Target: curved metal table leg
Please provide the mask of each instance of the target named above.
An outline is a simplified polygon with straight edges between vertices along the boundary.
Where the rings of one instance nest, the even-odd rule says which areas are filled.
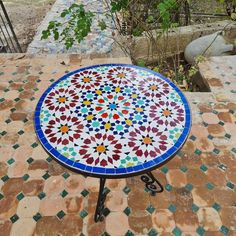
[[[104,216],[103,213],[105,208],[104,205],[107,193],[105,191],[104,193],[104,188],[106,179],[104,178],[100,178],[100,185],[98,198],[97,203],[95,214],[94,216],[94,220],[95,222],[102,221],[104,220]]]
[[[146,173],[147,174],[141,176],[141,180],[145,183],[146,188],[150,191],[152,196],[154,196],[157,194],[155,193],[160,193],[164,191],[164,189],[161,183],[155,178],[151,172],[150,172]]]

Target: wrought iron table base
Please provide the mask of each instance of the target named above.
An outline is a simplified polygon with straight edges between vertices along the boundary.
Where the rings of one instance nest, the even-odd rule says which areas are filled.
[[[107,192],[104,190],[106,178],[100,178],[100,185],[99,192],[96,209],[94,217],[94,221],[96,222],[105,220],[104,219],[104,215],[105,203]],[[150,191],[152,196],[154,196],[157,194],[155,193],[160,193],[164,191],[164,189],[160,182],[155,178],[151,172],[149,172],[144,175],[141,176],[141,180],[145,183],[146,188]]]

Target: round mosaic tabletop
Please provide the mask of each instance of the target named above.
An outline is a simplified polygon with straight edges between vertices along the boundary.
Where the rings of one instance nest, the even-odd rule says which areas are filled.
[[[191,124],[191,119],[189,106],[185,97],[178,87],[169,80],[161,75],[150,70],[131,65],[119,64],[103,64],[80,69],[64,76],[54,83],[44,92],[37,105],[35,113],[35,130],[41,143],[48,153],[62,163],[71,168],[92,176],[107,176],[112,177],[132,175],[151,170],[171,158],[183,145],[188,135]]]

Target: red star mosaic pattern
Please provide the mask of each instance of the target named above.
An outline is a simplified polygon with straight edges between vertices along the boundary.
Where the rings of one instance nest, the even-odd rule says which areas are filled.
[[[98,133],[93,136],[85,138],[81,147],[79,151],[79,155],[80,154],[82,159],[86,159],[85,160],[87,164],[92,165],[98,166],[99,165],[104,167],[110,164],[115,164],[113,163],[121,158],[120,154],[122,153],[121,148],[122,150],[122,144],[120,144],[119,140],[116,139],[114,135],[104,134]]]
[[[71,80],[71,84],[75,86],[78,89],[84,90],[89,90],[96,87],[101,83],[102,79],[102,77],[98,72],[90,70],[91,71],[86,71],[88,70],[81,72],[74,75]]]
[[[67,145],[71,142],[76,142],[81,136],[83,128],[83,124],[81,122],[77,117],[74,117],[63,115],[62,116],[51,119],[48,123],[45,128],[45,133],[47,137],[51,143],[59,145],[59,144],[63,145]]]
[[[46,99],[45,100],[45,105],[47,106],[50,111],[58,111],[63,112],[72,108],[76,106],[76,102],[77,104],[79,97],[77,92],[76,94],[76,91],[69,88],[59,88],[49,93]]]
[[[150,117],[154,119],[153,120],[157,122],[158,125],[162,125],[174,127],[183,122],[184,120],[184,111],[182,107],[178,104],[175,102],[164,101],[160,101],[154,105],[150,106]]]

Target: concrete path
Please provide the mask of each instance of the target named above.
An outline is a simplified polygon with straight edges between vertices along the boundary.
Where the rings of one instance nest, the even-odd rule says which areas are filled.
[[[106,22],[109,26],[109,30],[101,31],[97,25],[98,21],[104,18],[100,13],[105,12],[105,7],[102,0],[95,1],[93,0],[57,0],[53,6],[51,10],[46,16],[41,25],[40,25],[32,43],[29,46],[27,52],[30,53],[67,53],[90,54],[98,53],[105,54],[111,52],[113,45],[114,41],[110,37],[112,33],[111,27],[112,29],[112,22]],[[59,42],[55,42],[52,37],[46,40],[41,40],[42,31],[46,29],[50,21],[55,20],[60,20],[60,14],[64,9],[69,7],[74,3],[83,3],[88,10],[98,12],[96,16],[95,15],[95,20],[92,26],[92,32],[88,35],[86,39],[79,44],[81,45],[74,45],[70,50],[66,50],[65,46]]]

